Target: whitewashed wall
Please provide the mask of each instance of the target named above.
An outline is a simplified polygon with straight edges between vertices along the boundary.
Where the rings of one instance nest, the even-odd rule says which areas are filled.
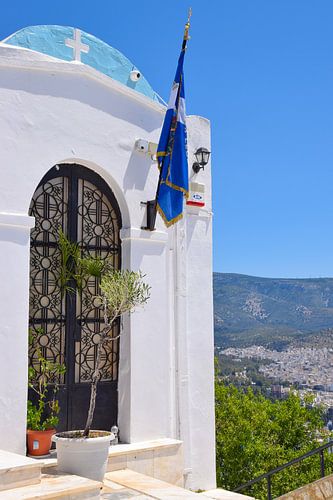
[[[152,288],[151,298],[146,308],[125,319],[119,373],[119,425],[122,438],[131,442],[163,437],[179,437],[185,441],[187,484],[195,488],[213,487],[215,483],[214,450],[211,265],[210,167],[199,176],[208,186],[208,210],[190,211],[181,227],[167,231],[159,218],[155,233],[140,230],[144,217],[144,209],[139,202],[154,198],[157,180],[157,169],[149,157],[135,151],[134,144],[139,137],[157,143],[165,109],[160,105],[82,64],[62,61],[27,50],[0,44],[0,149],[1,171],[0,196],[0,278],[5,287],[1,287],[0,364],[0,448],[24,453],[27,374],[27,334],[29,279],[29,229],[34,221],[27,216],[30,202],[37,185],[48,170],[58,163],[77,163],[95,170],[106,180],[114,192],[122,213],[123,267],[143,270]],[[198,117],[189,117],[189,144],[191,154],[197,146],[209,147],[209,123]],[[180,284],[177,280],[177,262],[185,262],[185,273]]]
[[[183,228],[185,240],[183,253],[186,266],[186,274],[183,278],[186,292],[186,332],[187,336],[186,343],[188,360],[187,365],[188,387],[189,439],[184,441],[185,455],[187,448],[189,457],[188,464],[190,471],[188,478],[189,486],[194,489],[209,489],[215,482],[215,428],[214,377],[213,301],[212,278],[212,215],[211,178],[211,167],[210,163],[196,175],[190,169],[190,181],[205,183],[205,198],[206,204],[204,208],[199,208],[188,206],[186,220]],[[193,158],[193,154],[200,146],[207,147],[211,152],[210,137],[210,125],[208,120],[197,116],[189,116],[188,123],[190,132],[189,137],[189,158]],[[179,357],[181,366],[186,355],[180,348]]]

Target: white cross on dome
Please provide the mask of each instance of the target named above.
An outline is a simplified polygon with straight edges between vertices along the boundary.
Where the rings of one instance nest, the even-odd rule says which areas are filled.
[[[74,30],[74,34],[73,39],[68,39],[70,38],[65,39],[65,45],[73,49],[73,60],[81,62],[81,52],[88,53],[89,51],[89,46],[81,42],[81,30],[75,28]]]

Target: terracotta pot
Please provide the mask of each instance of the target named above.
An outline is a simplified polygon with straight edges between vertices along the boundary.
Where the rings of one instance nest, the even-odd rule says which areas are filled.
[[[53,429],[42,431],[31,430],[27,429],[27,438],[28,454],[34,456],[40,456],[49,454],[51,446],[51,440],[56,431],[57,430]]]

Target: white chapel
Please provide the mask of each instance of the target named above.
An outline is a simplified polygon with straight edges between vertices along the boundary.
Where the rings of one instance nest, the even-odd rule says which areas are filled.
[[[210,163],[196,172],[192,168],[197,150],[202,147],[210,150],[210,123],[201,116],[187,116],[190,197],[186,204],[184,218],[168,229],[158,214],[154,231],[147,230],[147,201],[154,198],[158,180],[158,171],[155,154],[166,109],[165,103],[152,88],[139,69],[120,52],[97,38],[78,29],[60,26],[32,26],[20,30],[0,43],[0,276],[1,280],[0,297],[0,449],[26,455],[26,414],[28,391],[28,368],[31,358],[28,347],[28,328],[43,328],[40,345],[46,357],[66,364],[66,374],[59,377],[60,429],[82,428],[89,397],[89,376],[94,366],[95,340],[101,321],[94,304],[94,296],[98,293],[93,286],[73,298],[63,299],[59,285],[59,260],[57,240],[60,229],[86,253],[111,260],[116,269],[141,270],[151,288],[151,297],[145,307],[122,319],[120,340],[104,351],[104,367],[98,396],[94,426],[107,430],[117,424],[121,442],[140,449],[140,443],[164,443],[179,476],[173,481],[195,490],[215,488],[214,363],[212,278],[212,219]],[[147,461],[151,448],[144,446]],[[165,75],[171,87],[173,75]]]

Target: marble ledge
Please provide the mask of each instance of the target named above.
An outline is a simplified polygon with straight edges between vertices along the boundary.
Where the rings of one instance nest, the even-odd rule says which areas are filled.
[[[120,231],[120,238],[122,242],[136,240],[148,242],[155,243],[165,244],[168,240],[168,233],[165,231],[156,230],[152,231],[132,227],[130,228],[122,228]]]
[[[166,450],[172,448],[180,447],[183,443],[182,441],[170,438],[164,438],[160,439],[152,440],[140,442],[127,444],[127,443],[110,446],[109,451],[109,458],[119,457],[121,456],[148,451]],[[53,456],[53,457],[41,459],[43,469],[49,467],[53,467],[57,465],[57,458]]]
[[[100,497],[100,491],[102,487],[102,483],[78,476],[67,474],[51,475],[43,474],[38,484],[32,484],[21,487],[16,487],[0,492],[0,500],[6,500],[41,499],[63,499],[98,500]]]
[[[20,228],[28,229],[29,230],[35,226],[35,217],[20,213],[14,213],[0,212],[0,226],[6,226]]]
[[[12,469],[18,469],[35,468],[38,463],[34,459],[21,455],[3,450],[0,450],[0,473],[6,473]]]
[[[143,451],[157,450],[175,447],[182,445],[182,441],[169,438],[164,438],[160,439],[141,442],[126,444],[121,444],[110,446],[109,451],[109,457],[117,456],[122,455],[126,455],[132,453]]]

